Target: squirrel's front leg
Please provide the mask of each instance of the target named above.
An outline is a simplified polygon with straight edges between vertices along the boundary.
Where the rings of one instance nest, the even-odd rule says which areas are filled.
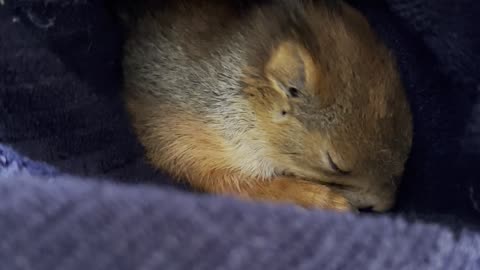
[[[291,203],[307,208],[318,208],[342,211],[349,211],[353,209],[347,199],[327,186],[291,177],[278,177],[268,181],[258,181],[243,190],[248,197],[255,200],[263,200],[267,201]]]
[[[191,183],[207,192],[219,194],[229,194],[240,198],[260,201],[264,201],[284,203],[291,203],[306,208],[317,208],[334,210],[339,211],[353,211],[353,208],[347,199],[327,186],[287,176],[277,177],[271,180],[264,180],[250,179],[230,174],[215,174],[209,174],[209,179],[204,179],[201,182]]]

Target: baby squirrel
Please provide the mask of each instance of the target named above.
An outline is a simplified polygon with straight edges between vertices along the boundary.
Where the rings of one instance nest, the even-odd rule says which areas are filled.
[[[381,212],[391,208],[411,145],[412,123],[410,110],[393,57],[371,29],[366,19],[349,5],[339,1],[306,0],[300,1],[276,0],[264,1],[179,0],[171,1],[144,2],[142,7],[122,14],[126,29],[126,43],[124,49],[124,99],[135,131],[146,150],[146,155],[154,166],[204,192],[233,195],[240,198],[291,203],[308,208],[320,208],[344,211],[366,208]]]

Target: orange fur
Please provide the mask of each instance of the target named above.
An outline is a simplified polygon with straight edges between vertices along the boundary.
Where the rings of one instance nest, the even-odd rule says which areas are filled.
[[[148,8],[139,21],[130,25],[124,56],[125,100],[136,132],[152,164],[177,179],[189,182],[194,188],[207,192],[260,200],[288,202],[307,207],[317,207],[341,210],[370,207],[377,211],[385,211],[392,206],[403,167],[409,153],[412,137],[412,126],[409,106],[392,56],[378,39],[362,15],[344,3],[332,8],[321,1],[282,1],[253,6],[241,13],[229,0],[169,1],[168,12]]]

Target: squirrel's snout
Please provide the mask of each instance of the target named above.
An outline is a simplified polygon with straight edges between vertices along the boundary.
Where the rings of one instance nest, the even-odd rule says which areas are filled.
[[[375,212],[384,212],[389,210],[393,207],[394,203],[394,200],[392,195],[392,198],[387,198],[380,200],[379,200],[373,205],[372,210]]]
[[[383,212],[387,211],[393,207],[394,203],[394,199],[392,198],[376,198],[372,195],[372,199],[363,201],[358,207],[361,212]]]
[[[396,189],[394,185],[388,186],[378,187],[374,189],[370,189],[359,191],[354,191],[345,193],[346,198],[351,202],[353,206],[360,210],[362,212],[384,212],[390,210],[394,206],[396,195]]]

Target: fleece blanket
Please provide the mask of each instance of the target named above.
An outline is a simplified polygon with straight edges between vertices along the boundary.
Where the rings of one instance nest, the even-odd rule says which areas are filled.
[[[142,157],[142,150],[129,128],[119,95],[121,84],[121,55],[122,33],[105,0],[0,0],[0,269],[16,270],[89,269],[432,269],[480,269],[480,170],[480,28],[480,3],[475,0],[421,0],[349,1],[367,16],[371,24],[395,55],[414,115],[414,143],[396,208],[390,214],[341,214],[324,211],[308,211],[292,206],[238,201],[231,198],[194,193],[176,185],[165,176],[149,167]]]

